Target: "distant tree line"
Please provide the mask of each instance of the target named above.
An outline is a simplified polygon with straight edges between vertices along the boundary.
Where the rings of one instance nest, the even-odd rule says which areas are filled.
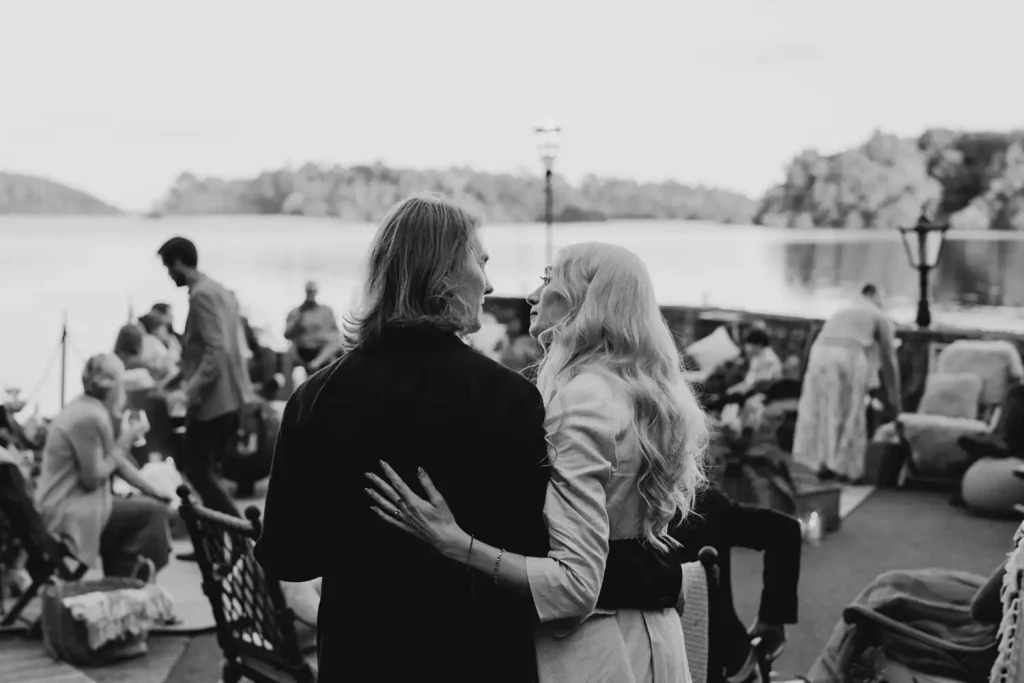
[[[117,209],[88,194],[53,181],[38,177],[0,172],[0,215],[21,214],[107,214],[120,213]]]
[[[543,179],[537,176],[485,173],[462,167],[439,170],[395,169],[379,163],[368,166],[326,166],[309,163],[296,170],[283,169],[244,179],[224,179],[184,173],[179,177],[155,211],[164,214],[287,214],[336,217],[346,221],[377,222],[395,202],[413,193],[425,191],[445,195],[492,223],[537,222],[544,219]],[[554,182],[554,218],[559,221],[599,221],[609,219],[692,219],[731,223],[750,223],[758,206],[755,201],[741,194],[720,189],[687,186],[676,182],[642,183],[631,180],[588,176],[577,186],[556,175]]]
[[[667,219],[743,223],[799,228],[890,229],[913,223],[923,206],[961,230],[1024,230],[1024,131],[997,133],[932,129],[915,139],[876,132],[861,146],[827,156],[813,149],[798,154],[788,165],[783,182],[769,190],[759,202],[736,192],[675,182],[643,183],[627,179],[587,176],[577,186],[555,176],[554,215],[557,221],[598,221],[608,219]],[[377,222],[392,204],[414,192],[429,191],[447,196],[494,224],[544,220],[543,180],[537,176],[480,172],[464,167],[435,170],[396,169],[380,163],[347,167],[308,164],[298,168],[264,172],[253,178],[226,179],[183,173],[154,208],[155,214],[282,214],[335,217],[346,221]],[[42,178],[0,173],[0,213],[115,213],[117,209],[85,193]]]
[[[756,224],[802,228],[888,229],[912,224],[924,207],[959,230],[1024,230],[1024,131],[1001,133],[967,132],[933,129],[912,140],[876,131],[861,147],[826,156],[812,150],[797,155],[788,166],[784,182],[768,191],[762,200],[754,218]]]

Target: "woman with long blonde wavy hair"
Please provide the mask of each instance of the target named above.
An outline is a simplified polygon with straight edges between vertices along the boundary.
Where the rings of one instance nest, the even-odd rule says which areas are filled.
[[[680,355],[672,334],[660,312],[649,273],[639,257],[623,247],[587,242],[566,247],[544,273],[542,285],[527,298],[531,305],[530,332],[547,350],[538,368],[537,384],[546,404],[551,476],[545,506],[551,549],[546,557],[526,557],[506,552],[464,532],[424,471],[418,473],[427,500],[418,495],[385,464],[383,469],[391,484],[368,474],[377,490],[369,490],[380,518],[426,541],[448,558],[467,564],[502,586],[532,598],[539,622],[536,639],[540,681],[639,683],[645,681],[689,681],[681,624],[675,609],[595,611],[611,542],[630,538],[664,550],[675,544],[667,532],[671,521],[690,512],[696,492],[705,484],[704,459],[709,433],[707,417],[682,374]]]

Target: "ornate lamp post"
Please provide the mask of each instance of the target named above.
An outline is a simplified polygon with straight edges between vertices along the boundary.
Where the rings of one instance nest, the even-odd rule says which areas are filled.
[[[949,227],[947,224],[934,224],[923,211],[915,226],[898,228],[911,266],[919,272],[919,297],[916,323],[919,328],[928,328],[931,323],[931,317],[928,299],[929,272],[938,265],[945,242],[946,233]]]
[[[561,128],[553,118],[549,117],[542,125],[535,127],[535,133],[538,153],[545,166],[545,184],[546,264],[550,264],[553,259],[553,192],[552,188],[553,166],[559,152]]]

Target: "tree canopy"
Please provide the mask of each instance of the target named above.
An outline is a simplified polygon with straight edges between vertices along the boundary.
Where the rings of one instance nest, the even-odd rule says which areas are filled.
[[[469,168],[434,170],[394,169],[379,163],[368,166],[329,166],[309,163],[296,170],[284,169],[262,173],[256,177],[230,180],[184,173],[176,181],[156,210],[163,214],[215,214],[219,213],[286,214],[336,217],[346,221],[377,222],[395,202],[415,192],[435,192],[448,197],[493,223],[537,222],[544,219],[543,179],[535,176],[479,172]],[[646,183],[623,179],[588,176],[577,186],[556,175],[554,181],[554,216],[557,221],[590,221],[621,218],[697,219],[728,223],[750,223],[756,208],[756,201],[737,193],[719,189],[687,186],[673,181]]]
[[[933,128],[914,140],[876,131],[861,147],[826,156],[812,149],[799,154],[789,163],[784,181],[766,193],[753,220],[758,224],[799,228],[820,227],[856,229],[890,229],[912,224],[925,206],[941,220],[948,220],[955,230],[1015,230],[1024,228],[1024,130],[1006,133],[964,132]]]
[[[47,179],[31,176],[0,172],[0,215],[23,214],[109,214],[118,213],[117,209],[86,193]]]

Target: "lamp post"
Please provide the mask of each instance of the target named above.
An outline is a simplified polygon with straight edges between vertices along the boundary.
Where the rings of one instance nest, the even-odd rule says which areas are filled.
[[[915,226],[898,228],[911,266],[919,272],[919,297],[916,323],[919,328],[928,328],[932,322],[928,299],[929,272],[938,265],[949,225],[933,223],[923,211]]]
[[[553,166],[559,152],[561,128],[553,118],[548,117],[542,125],[535,127],[535,133],[538,153],[545,166],[545,210],[546,264],[550,265],[553,260],[553,190],[552,186],[553,174]]]

